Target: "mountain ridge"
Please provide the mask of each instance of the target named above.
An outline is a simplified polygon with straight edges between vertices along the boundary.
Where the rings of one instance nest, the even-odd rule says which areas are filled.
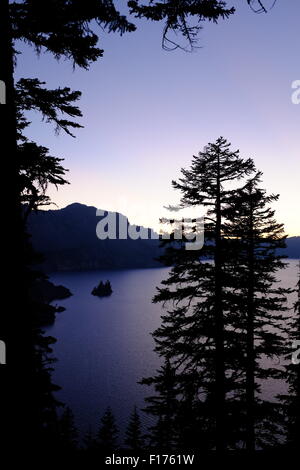
[[[61,209],[41,210],[31,214],[28,223],[33,246],[37,252],[42,253],[44,257],[43,268],[46,272],[57,271],[70,271],[100,269],[124,269],[161,267],[160,263],[153,258],[160,256],[159,239],[131,239],[99,240],[96,235],[96,226],[103,218],[110,214],[116,216],[116,227],[118,232],[121,222],[127,221],[128,226],[146,230],[150,233],[151,229],[130,224],[123,214],[103,210],[104,216],[96,216],[96,207],[77,203],[73,203]]]
[[[44,260],[42,267],[46,272],[57,271],[73,271],[103,269],[128,269],[162,267],[161,263],[155,260],[161,253],[158,236],[152,229],[130,224],[126,216],[117,212],[103,211],[104,216],[96,216],[96,207],[75,202],[61,209],[41,210],[31,214],[29,218],[29,230],[35,250],[43,254]],[[116,232],[119,236],[122,227],[127,223],[127,227],[137,231],[143,230],[148,239],[112,239],[99,240],[96,235],[96,228],[99,222],[108,215],[116,216]],[[290,258],[300,258],[300,236],[287,237],[287,248],[281,251]],[[157,238],[152,239],[153,233]]]

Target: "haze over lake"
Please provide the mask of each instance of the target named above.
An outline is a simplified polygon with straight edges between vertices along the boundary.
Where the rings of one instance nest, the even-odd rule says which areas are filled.
[[[134,405],[143,407],[143,398],[149,394],[149,387],[136,383],[143,377],[151,376],[161,363],[158,357],[153,351],[154,343],[151,334],[160,324],[160,316],[162,312],[162,306],[151,302],[155,289],[168,274],[169,268],[153,269],[77,272],[56,273],[50,276],[50,280],[56,284],[62,284],[71,290],[73,296],[65,300],[54,302],[65,307],[66,311],[58,314],[54,325],[46,329],[46,333],[55,337],[58,341],[54,346],[54,355],[58,361],[54,366],[53,381],[63,388],[56,396],[73,409],[77,425],[84,434],[90,428],[94,430],[107,406],[111,406],[121,429],[125,426],[129,415]],[[288,267],[280,274],[283,287],[296,287],[299,260],[288,260]],[[91,290],[100,282],[108,279],[111,283],[114,292],[110,297],[100,298],[91,295]],[[274,395],[273,385],[269,384],[267,395]],[[293,302],[295,298],[295,293],[288,301]],[[144,423],[148,417],[143,417]]]

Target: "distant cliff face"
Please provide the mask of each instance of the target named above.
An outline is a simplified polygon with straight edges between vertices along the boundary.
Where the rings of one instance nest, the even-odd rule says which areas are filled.
[[[120,214],[105,212],[104,217],[96,216],[96,208],[74,203],[63,209],[57,210],[40,211],[31,215],[29,222],[29,230],[32,235],[33,247],[39,252],[43,254],[45,259],[43,267],[46,271],[71,271],[101,269],[120,269],[161,267],[160,263],[155,260],[161,253],[159,246],[159,240],[150,238],[150,229],[148,229],[149,239],[111,239],[99,240],[96,234],[97,225],[107,214],[116,215],[117,233],[122,223],[132,227],[124,216]],[[281,251],[290,258],[300,258],[300,237],[292,237],[287,239],[287,248]]]
[[[107,213],[102,217],[96,216],[96,208],[74,203],[63,209],[57,210],[39,211],[30,215],[29,230],[32,236],[32,242],[35,249],[44,255],[44,261],[43,266],[46,271],[62,271],[104,269],[142,268],[158,267],[162,265],[154,259],[160,254],[159,241],[154,239],[117,239],[113,240],[109,239],[101,240],[96,236],[96,227],[100,220],[105,217]],[[108,213],[116,217],[118,229],[119,219],[129,224],[126,218],[120,214]]]

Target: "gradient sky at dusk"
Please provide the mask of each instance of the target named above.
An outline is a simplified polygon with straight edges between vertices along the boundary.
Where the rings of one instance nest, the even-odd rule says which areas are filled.
[[[233,149],[239,148],[242,156],[253,157],[258,168],[264,172],[264,185],[269,192],[281,193],[280,201],[276,205],[278,221],[284,222],[288,235],[300,235],[299,209],[300,191],[299,177],[300,169],[300,105],[291,103],[292,82],[300,78],[299,55],[299,33],[300,1],[280,0],[268,14],[254,14],[243,0],[228,2],[237,6],[236,14],[218,25],[204,24],[199,41],[201,48],[192,53],[163,51],[161,47],[162,25],[137,20],[138,31],[121,37],[100,32],[100,44],[105,50],[104,56],[87,71],[72,68],[72,64],[67,61],[56,62],[49,53],[37,58],[31,48],[22,45],[23,55],[18,58],[17,76],[36,77],[47,82],[48,87],[67,86],[83,92],[80,104],[84,117],[79,121],[85,128],[76,131],[77,139],[61,134],[57,137],[49,124],[41,123],[38,115],[29,115],[33,122],[26,134],[48,148],[54,156],[65,157],[65,165],[69,170],[68,178],[71,184],[57,190],[51,189],[50,194],[59,207],[78,202],[124,213],[133,222],[155,227],[163,206],[178,201],[179,195],[171,188],[171,181],[179,176],[181,167],[189,166],[192,155],[221,135],[231,141]]]

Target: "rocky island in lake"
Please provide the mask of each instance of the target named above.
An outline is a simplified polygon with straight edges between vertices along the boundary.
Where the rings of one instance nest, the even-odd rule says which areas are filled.
[[[111,295],[113,291],[112,290],[110,281],[107,280],[104,284],[101,280],[97,287],[94,287],[91,293],[92,295],[100,297],[107,296]]]

